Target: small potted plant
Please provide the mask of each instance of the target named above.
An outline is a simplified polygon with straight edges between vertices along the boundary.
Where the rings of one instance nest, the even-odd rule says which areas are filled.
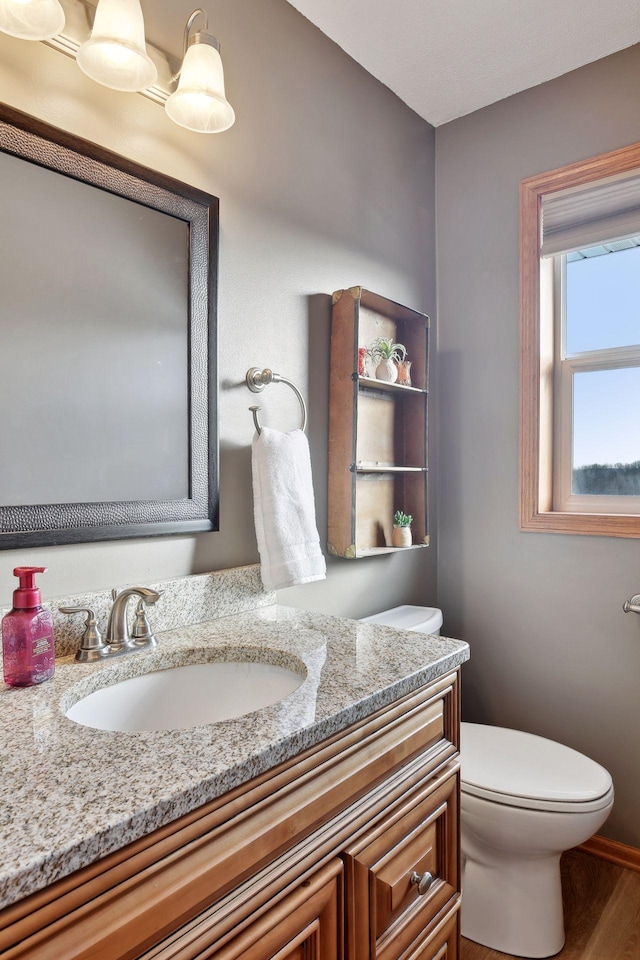
[[[395,547],[406,547],[411,546],[412,542],[411,525],[413,517],[404,513],[402,510],[397,510],[394,516],[392,535],[392,545]]]
[[[406,358],[406,348],[403,344],[394,342],[392,338],[385,338],[379,337],[373,343],[369,349],[369,353],[372,360],[376,365],[375,372],[375,378],[392,383],[396,381],[398,377],[398,369],[395,363]]]

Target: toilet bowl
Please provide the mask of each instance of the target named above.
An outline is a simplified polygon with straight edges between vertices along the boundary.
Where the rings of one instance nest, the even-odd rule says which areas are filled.
[[[559,952],[565,943],[559,861],[562,852],[586,841],[602,826],[611,811],[614,796],[611,777],[603,767],[573,749],[530,733],[479,724],[461,723],[461,804],[463,879],[462,936],[502,952],[530,958],[550,957]]]
[[[489,948],[521,957],[544,958],[557,954],[565,943],[559,863],[562,852],[586,841],[603,825],[613,806],[614,793],[611,777],[603,767],[573,749],[547,739],[519,731],[480,724],[461,723],[461,759],[462,935]],[[435,633],[434,629],[425,629],[419,624],[442,625],[442,614],[438,609],[403,606],[364,619],[404,629]]]

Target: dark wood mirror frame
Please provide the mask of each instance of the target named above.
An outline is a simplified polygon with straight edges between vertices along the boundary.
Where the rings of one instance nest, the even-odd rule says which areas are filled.
[[[184,275],[184,300],[176,307],[185,322],[180,354],[185,356],[188,370],[182,374],[188,395],[179,400],[185,415],[172,440],[180,449],[164,451],[165,464],[174,456],[182,461],[183,487],[174,498],[129,499],[118,496],[101,501],[88,491],[84,502],[35,503],[26,496],[22,505],[0,488],[0,549],[201,532],[218,529],[217,347],[216,332],[218,237],[218,199],[5,106],[0,106],[0,151],[70,179],[59,184],[67,188],[69,180],[91,185],[103,195],[112,195],[138,205],[131,214],[145,207],[184,224],[184,259],[179,269]],[[8,348],[17,335],[16,320],[9,308],[3,311],[0,294],[0,375],[10,353]],[[4,396],[2,415],[6,423],[11,418],[14,395]],[[14,455],[4,438],[0,424],[0,458]],[[88,337],[85,355],[93,361],[100,352]],[[3,244],[11,243],[11,231],[5,223],[0,234]],[[139,465],[144,487],[144,471],[160,470],[153,462]],[[55,463],[42,463],[43,471],[55,469]],[[56,397],[44,396],[42,402],[56,404]],[[145,324],[152,324],[151,308]],[[66,250],[56,251],[63,260]],[[60,458],[69,455],[60,449]],[[110,333],[115,343],[118,334]],[[25,392],[30,387],[25,377]]]

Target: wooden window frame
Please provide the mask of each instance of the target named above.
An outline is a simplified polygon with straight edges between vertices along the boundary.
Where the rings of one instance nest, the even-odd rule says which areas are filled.
[[[640,538],[640,515],[566,511],[554,510],[553,491],[553,462],[554,308],[553,258],[541,264],[540,252],[542,196],[559,190],[588,184],[606,177],[640,168],[640,142],[618,150],[522,180],[520,184],[520,440],[519,463],[519,517],[521,530],[530,531]]]

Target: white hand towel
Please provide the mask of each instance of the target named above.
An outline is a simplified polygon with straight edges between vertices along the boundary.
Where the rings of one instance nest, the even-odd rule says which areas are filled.
[[[272,590],[326,578],[326,563],[320,547],[315,515],[315,506],[308,441],[303,431],[299,429],[286,433],[262,426],[260,435],[255,435],[252,446],[252,469],[255,529],[261,562],[261,575],[265,589]]]

